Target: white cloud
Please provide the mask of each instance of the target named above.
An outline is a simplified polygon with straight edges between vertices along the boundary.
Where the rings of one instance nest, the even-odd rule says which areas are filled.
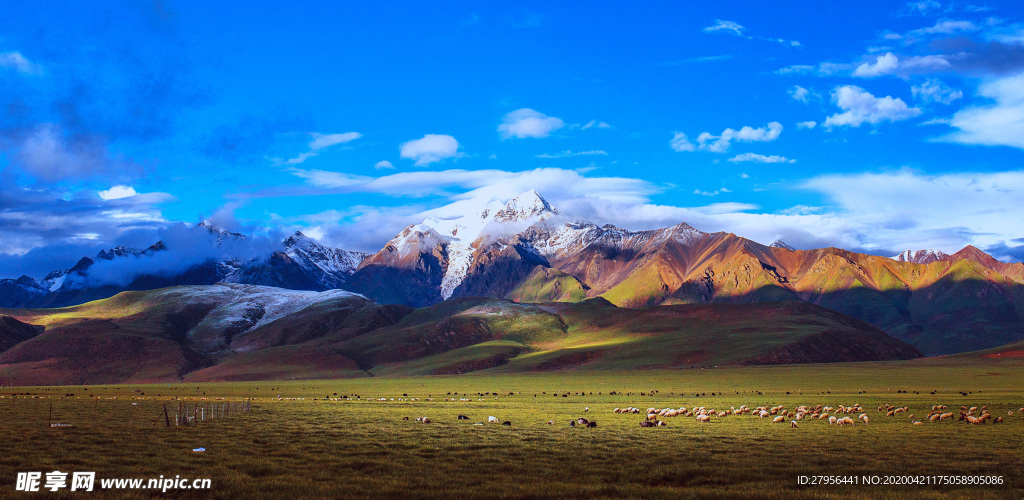
[[[312,150],[316,151],[333,145],[347,143],[362,137],[362,134],[355,132],[348,132],[344,133],[328,134],[312,133],[314,140],[308,145]]]
[[[752,36],[746,35],[742,32],[746,29],[741,25],[735,22],[720,19],[716,19],[713,25],[703,28],[702,31],[709,33],[721,32],[749,39],[756,39],[778,43],[789,46],[796,47],[801,47],[800,42],[787,40],[776,37]]]
[[[1024,198],[1024,171],[950,174],[929,176],[907,171],[889,173],[817,176],[799,185],[798,189],[821,193],[829,203],[821,207],[794,206],[770,213],[748,203],[723,203],[692,207],[652,204],[651,197],[670,188],[639,179],[624,177],[589,177],[580,172],[566,169],[538,169],[516,172],[495,169],[478,171],[454,170],[435,172],[408,172],[376,177],[362,177],[332,173],[344,180],[330,185],[342,185],[341,192],[373,192],[397,198],[425,197],[415,204],[389,208],[355,207],[343,213],[324,214],[314,225],[326,227],[330,245],[374,251],[405,226],[428,217],[446,218],[465,214],[492,200],[506,200],[527,189],[535,189],[569,218],[582,218],[599,224],[610,223],[632,230],[667,227],[684,221],[703,231],[727,231],[764,243],[780,238],[799,248],[840,247],[854,250],[899,251],[904,249],[934,248],[951,253],[971,243],[984,249],[1019,237],[1019,200]],[[312,185],[327,178],[305,177]],[[296,175],[309,173],[295,170]]]
[[[978,95],[993,100],[994,104],[966,107],[955,113],[950,122],[951,126],[960,129],[944,138],[947,140],[966,144],[1001,145],[1024,149],[1024,73],[990,81],[980,86]]]
[[[705,196],[716,196],[723,193],[728,193],[732,192],[728,189],[724,187],[714,191],[702,191],[696,188],[693,192],[693,194]]]
[[[789,95],[794,99],[804,103],[807,103],[809,100],[810,91],[802,86],[796,85],[788,90]]]
[[[904,76],[908,74],[941,70],[951,67],[951,63],[944,57],[939,55],[914,56],[901,59],[890,51],[885,54],[877,57],[874,63],[863,63],[854,70],[853,76],[865,78],[897,74]]]
[[[768,142],[776,140],[783,130],[783,126],[778,122],[769,122],[766,127],[755,128],[748,126],[744,126],[738,131],[728,127],[720,135],[716,136],[704,131],[697,137],[698,147],[701,150],[719,153],[727,152],[732,141],[743,142]],[[672,147],[678,151],[691,151],[694,149],[679,149]],[[685,147],[688,141],[681,145]]]
[[[514,138],[546,138],[550,133],[563,127],[565,123],[561,119],[549,116],[529,108],[523,108],[504,115],[503,123],[498,126],[498,130],[503,139]]]
[[[676,131],[673,137],[670,141],[670,146],[673,150],[678,152],[693,151],[695,150],[695,146],[689,141],[685,133]]]
[[[415,160],[415,166],[424,166],[450,158],[454,158],[460,156],[458,149],[459,145],[457,140],[453,137],[449,135],[437,134],[425,134],[423,138],[413,140],[403,143],[400,147],[400,157]]]
[[[934,9],[938,9],[942,6],[935,0],[920,0],[922,1],[906,2],[906,10],[912,13],[923,15]]]
[[[286,160],[276,159],[274,163],[281,164],[300,164],[310,158],[318,156],[321,150],[335,145],[347,143],[362,137],[362,134],[355,132],[350,132],[330,134],[324,134],[313,132],[309,134],[313,139],[308,145],[309,151],[301,153],[295,157]]]
[[[601,121],[591,120],[586,124],[582,126],[583,131],[584,130],[592,128],[612,128],[608,123]]]
[[[875,63],[864,63],[857,67],[853,74],[855,76],[866,77],[870,77],[894,73],[898,67],[899,63],[897,56],[890,52],[884,55],[878,56]]]
[[[833,114],[825,119],[824,126],[830,129],[836,126],[849,126],[858,127],[863,123],[876,124],[885,121],[900,121],[915,117],[921,114],[921,109],[908,107],[905,102],[900,99],[889,96],[879,98],[856,86],[847,85],[838,87],[833,90],[833,101],[845,112]]]
[[[812,129],[816,127],[817,123],[818,122],[812,121],[805,121],[803,122],[798,122],[796,125],[798,129]]]
[[[907,36],[944,35],[949,35],[961,32],[972,32],[977,31],[981,28],[972,22],[964,20],[954,20],[944,19],[937,22],[934,26],[930,27],[913,30],[907,33]]]
[[[743,33],[744,27],[736,22],[719,19],[716,19],[713,25],[703,28],[702,31],[710,33],[720,31],[738,36],[745,36]]]
[[[383,160],[378,162],[374,165],[375,170],[376,169],[394,169],[395,167],[390,161],[386,160]]]
[[[734,163],[746,162],[765,163],[795,163],[796,160],[777,155],[767,156],[754,153],[743,153],[727,160]]]
[[[912,93],[915,98],[925,103],[936,103],[949,104],[954,101],[963,97],[962,91],[951,88],[937,79],[929,79],[919,85],[912,86]]]
[[[794,65],[778,69],[775,73],[781,75],[801,75],[824,76],[830,76],[840,74],[845,74],[855,67],[852,64],[827,62],[823,62],[816,65]]]
[[[138,194],[134,188],[130,186],[120,185],[116,185],[107,190],[101,191],[98,192],[99,197],[104,200],[111,200],[125,198],[138,195]]]
[[[608,153],[602,150],[593,150],[574,152],[570,150],[567,150],[562,152],[553,154],[544,153],[536,155],[535,157],[548,159],[559,158],[594,155],[607,155]]]
[[[0,53],[0,68],[10,68],[20,73],[28,75],[33,74],[40,74],[42,70],[40,66],[30,61],[17,51]]]
[[[891,173],[820,176],[805,182],[802,187],[820,192],[834,202],[834,216],[845,219],[851,230],[850,237],[858,238],[864,246],[889,249],[909,249],[932,248],[951,253],[970,243],[982,248],[1007,242],[1019,237],[1019,200],[1024,199],[1024,171],[985,173],[960,173],[929,176],[905,170]]]

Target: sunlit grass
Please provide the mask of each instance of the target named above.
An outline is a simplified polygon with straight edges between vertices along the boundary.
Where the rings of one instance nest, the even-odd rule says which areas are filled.
[[[1024,491],[1024,418],[1016,413],[1024,403],[1024,369],[1019,362],[937,361],[592,373],[574,372],[344,380],[153,385],[3,389],[0,418],[7,425],[0,449],[0,491],[11,491],[17,471],[96,471],[99,477],[210,477],[215,485],[211,496],[222,498],[283,497],[470,497],[533,498],[729,496],[764,498],[915,498],[1019,498]],[[798,429],[749,416],[726,417],[702,424],[685,417],[667,418],[668,428],[640,429],[638,416],[611,413],[613,407],[715,407],[816,404],[833,405],[863,404],[872,422],[841,429],[822,421],[800,421]],[[798,486],[797,475],[1002,474],[1007,484],[1001,487],[898,487]],[[886,417],[875,409],[882,404],[907,405],[918,419],[934,404],[988,406],[993,414],[1008,417],[1003,425],[970,426],[954,420],[915,426],[905,417]],[[165,402],[172,414],[179,404],[214,404],[216,396],[239,402],[255,397],[253,412],[212,419],[195,427],[166,428],[161,414]],[[567,421],[582,416],[599,422],[597,429],[569,428]],[[55,421],[75,424],[75,428],[47,429],[48,408],[53,403]],[[485,423],[489,415],[513,422],[511,427]],[[10,398],[10,392],[29,392],[45,399]],[[423,415],[433,419],[431,425],[414,422]],[[206,453],[190,452],[201,445]]]

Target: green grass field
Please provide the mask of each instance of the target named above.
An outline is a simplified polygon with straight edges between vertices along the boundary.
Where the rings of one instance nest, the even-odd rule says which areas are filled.
[[[212,491],[155,493],[160,496],[235,498],[318,497],[367,498],[581,498],[604,497],[667,498],[702,496],[758,498],[947,498],[1021,498],[1024,493],[1024,415],[1024,359],[996,360],[972,356],[895,362],[614,372],[564,372],[304,381],[0,389],[0,420],[5,427],[0,448],[0,497],[13,495],[17,472],[95,471],[98,478],[210,477]],[[665,428],[639,428],[640,415],[612,414],[615,407],[705,407],[723,409],[744,405],[847,405],[861,403],[871,421],[841,428],[822,421],[801,421],[796,428],[747,415],[712,418],[708,424],[684,417],[667,418]],[[801,486],[796,483],[800,475],[995,475],[1004,478],[1001,486]],[[166,403],[172,414],[179,404],[221,404],[255,398],[251,412],[212,418],[193,427],[166,427],[161,412]],[[1001,425],[970,426],[956,419],[932,423],[923,418],[934,404],[985,407],[1007,421]],[[924,425],[914,426],[906,415],[887,417],[875,409],[883,403],[907,407]],[[106,496],[152,497],[152,491],[64,494],[98,498]],[[569,428],[568,420],[583,416],[599,423],[594,429]],[[73,424],[71,428],[47,428],[51,403],[54,422]],[[511,427],[486,423],[489,415],[513,422]],[[425,416],[434,421],[425,425],[414,420]]]

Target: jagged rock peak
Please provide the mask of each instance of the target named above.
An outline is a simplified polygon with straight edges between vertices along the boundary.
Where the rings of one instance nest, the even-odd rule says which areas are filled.
[[[918,251],[907,250],[892,258],[893,260],[920,264],[926,264],[944,259],[949,257],[948,255],[940,251],[931,249],[916,250]]]
[[[790,245],[783,241],[778,239],[771,243],[770,247],[776,248],[787,249],[785,250],[795,251],[796,249]]]
[[[532,189],[518,195],[507,202],[503,208],[495,215],[495,219],[499,221],[519,221],[528,219],[534,217],[540,217],[542,218],[560,213],[552,206],[535,190]]]

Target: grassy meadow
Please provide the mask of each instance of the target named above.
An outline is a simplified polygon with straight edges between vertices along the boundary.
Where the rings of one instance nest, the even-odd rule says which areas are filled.
[[[211,478],[214,489],[207,491],[62,493],[66,496],[265,498],[290,497],[393,498],[587,498],[604,497],[671,498],[701,496],[757,498],[844,498],[867,495],[877,498],[1021,498],[1024,493],[1024,400],[1024,359],[993,360],[977,356],[893,362],[608,372],[559,372],[308,381],[0,388],[0,420],[5,427],[0,445],[0,497],[12,496],[17,472],[95,471],[98,478],[160,477]],[[706,424],[687,417],[664,418],[668,427],[640,428],[641,415],[613,414],[613,407],[705,407],[719,409],[746,406],[855,405],[862,404],[871,422],[840,428],[822,420],[802,420],[797,428],[748,415],[713,418]],[[1000,475],[1002,486],[798,486],[799,475]],[[210,418],[194,427],[166,427],[162,412],[165,403],[173,416],[180,404],[220,404],[236,402],[231,416]],[[986,407],[1007,421],[1001,425],[970,426],[955,419],[933,423],[924,418],[935,404]],[[907,414],[888,418],[876,408],[885,404],[907,406],[924,425],[913,426]],[[581,416],[598,422],[598,428],[570,428],[567,421]],[[237,412],[238,403],[253,398],[251,412]],[[74,427],[48,428],[48,418]],[[490,415],[513,425],[487,424]],[[431,424],[415,422],[416,417],[430,417]]]

